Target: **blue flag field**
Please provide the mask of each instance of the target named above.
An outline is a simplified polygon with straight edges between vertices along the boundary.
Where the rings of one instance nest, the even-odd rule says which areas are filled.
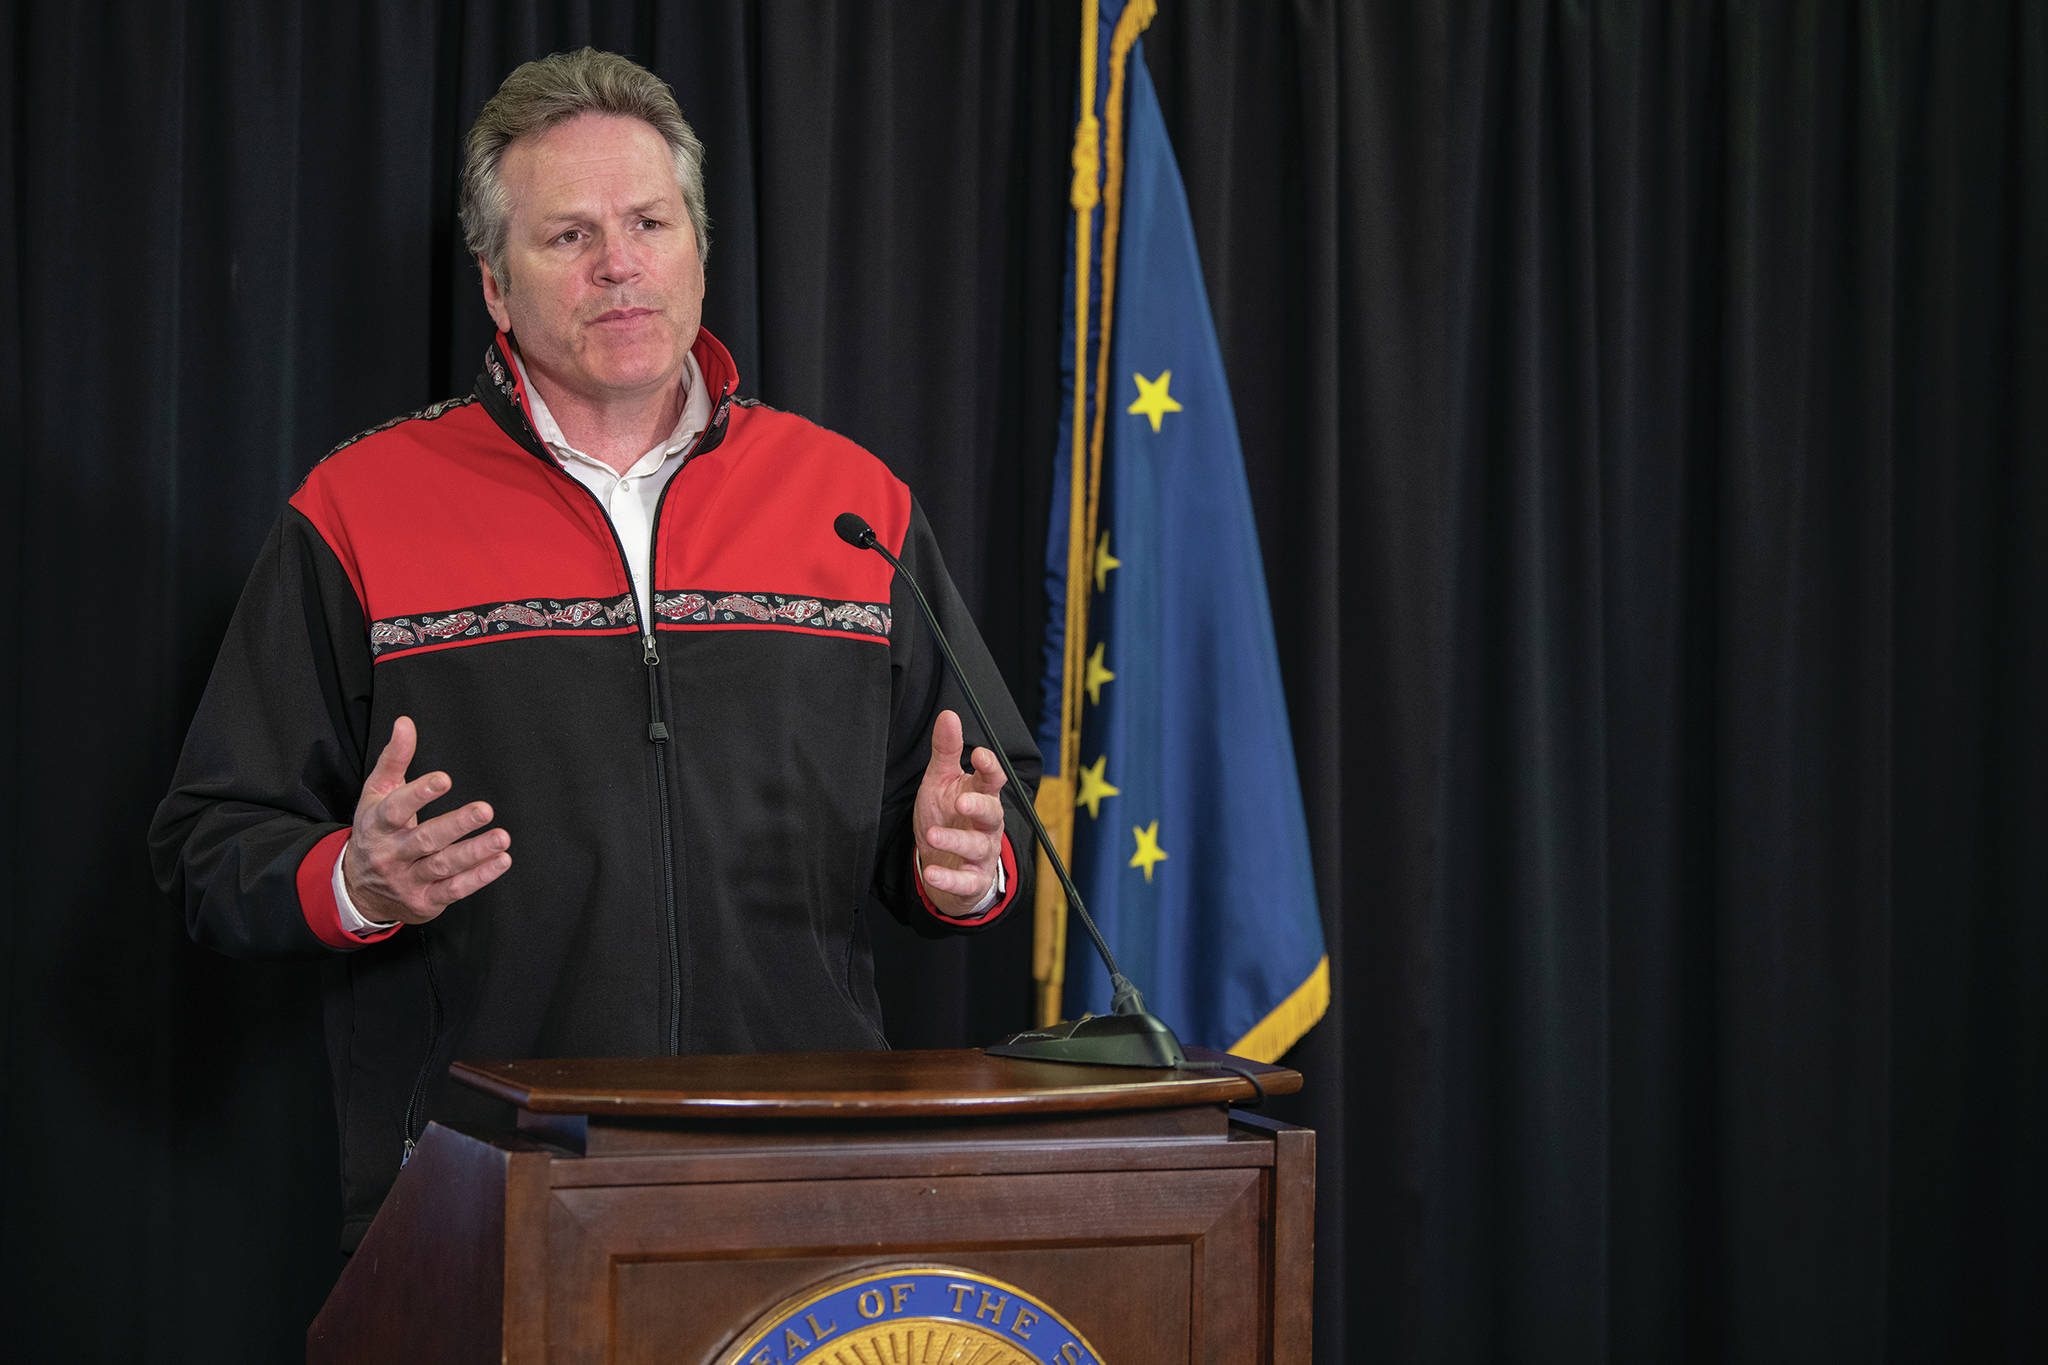
[[[1083,58],[1083,96],[1097,111],[1078,130],[1065,370],[1082,398],[1064,411],[1046,563],[1053,600],[1040,744],[1049,768],[1040,808],[1067,849],[1076,883],[1125,972],[1183,1041],[1271,1062],[1323,1014],[1329,999],[1328,969],[1265,582],[1235,419],[1181,180],[1136,37],[1153,5],[1107,2]],[[1109,979],[1078,925],[1068,933],[1051,877],[1041,877],[1039,967],[1043,1015],[1104,1011]],[[1096,195],[1089,186],[1092,121],[1102,129],[1104,178]],[[1096,91],[1096,54],[1104,54],[1108,77]]]

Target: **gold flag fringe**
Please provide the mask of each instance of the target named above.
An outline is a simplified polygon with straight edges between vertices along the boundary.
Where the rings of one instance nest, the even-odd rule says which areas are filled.
[[[1256,1026],[1227,1050],[1232,1054],[1265,1063],[1274,1063],[1324,1015],[1330,1000],[1329,963],[1325,954],[1307,979]]]

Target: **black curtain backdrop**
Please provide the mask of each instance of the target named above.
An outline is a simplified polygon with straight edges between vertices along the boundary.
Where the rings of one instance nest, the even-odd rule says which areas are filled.
[[[2048,548],[2048,15],[2037,3],[1166,3],[1144,47],[1179,151],[1240,417],[1308,807],[1337,999],[1292,1058],[1309,1083],[1281,1112],[1319,1130],[1318,1360],[2021,1359],[2048,1334],[2038,1292],[2048,1280],[2048,932],[2040,838],[2048,819]],[[747,389],[861,439],[917,487],[1012,688],[1034,710],[1079,6],[1070,3],[12,6],[0,24],[0,414],[10,435],[0,519],[15,665],[2,680],[4,924],[0,1336],[11,1359],[291,1360],[335,1270],[334,1148],[310,968],[209,957],[150,883],[141,840],[256,544],[310,461],[355,430],[469,386],[488,327],[451,223],[459,134],[518,60],[587,42],[636,55],[669,80],[710,148],[710,325],[735,351]],[[984,1043],[1027,1014],[1028,923],[969,943],[879,945],[898,1046]]]

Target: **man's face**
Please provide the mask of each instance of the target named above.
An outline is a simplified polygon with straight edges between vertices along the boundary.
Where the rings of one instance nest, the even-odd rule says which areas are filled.
[[[505,281],[497,279],[486,263],[482,275],[486,304],[498,327],[515,335],[526,366],[551,392],[603,407],[673,391],[699,329],[705,280],[690,218],[678,188],[668,147],[652,127],[636,119],[590,113],[514,143],[502,157],[501,176],[511,202]]]

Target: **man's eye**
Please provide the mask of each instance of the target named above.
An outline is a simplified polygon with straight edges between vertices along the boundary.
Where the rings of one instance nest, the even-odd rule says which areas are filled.
[[[649,218],[644,218],[639,221],[639,226],[644,229],[649,228],[659,228],[665,225],[659,220]]]
[[[568,244],[574,244],[584,239],[585,235],[581,229],[569,229],[558,235],[555,240],[559,243]]]

